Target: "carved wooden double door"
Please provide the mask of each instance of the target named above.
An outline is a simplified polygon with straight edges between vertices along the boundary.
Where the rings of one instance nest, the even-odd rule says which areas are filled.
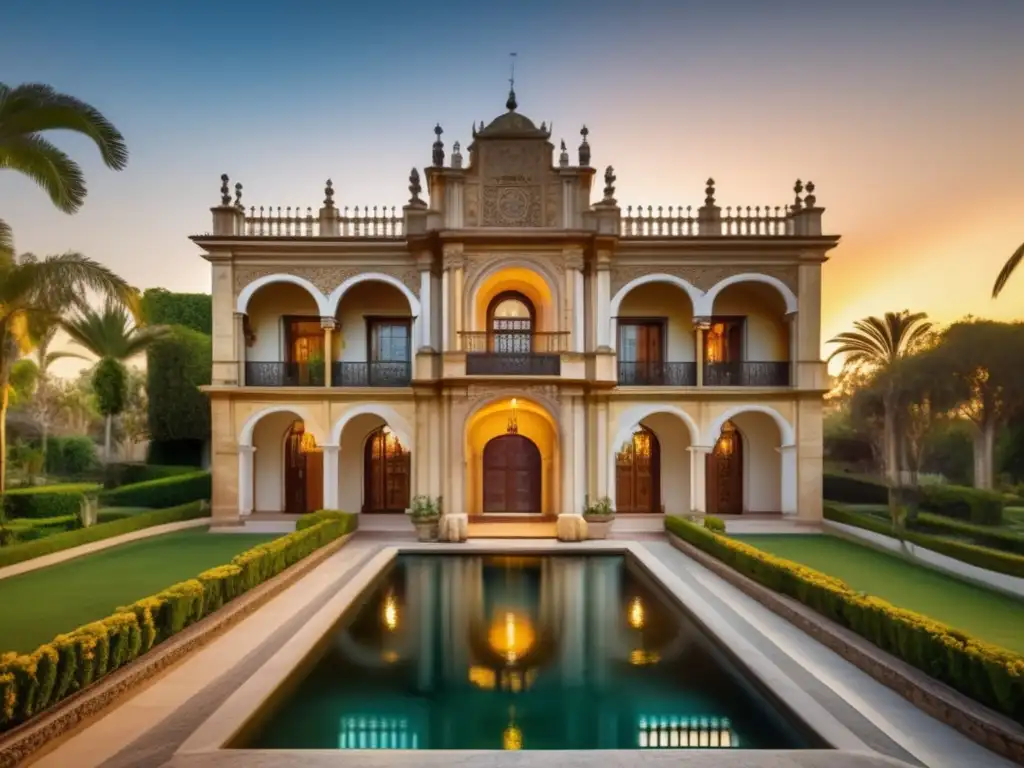
[[[522,435],[504,435],[492,439],[486,444],[483,454],[483,513],[488,514],[510,514],[541,513],[541,457],[539,449],[532,441]]]

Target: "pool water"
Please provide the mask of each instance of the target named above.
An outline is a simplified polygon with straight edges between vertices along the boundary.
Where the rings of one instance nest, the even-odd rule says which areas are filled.
[[[823,746],[755,689],[709,638],[638,566],[621,556],[476,557],[402,555],[326,638],[326,649],[302,680],[260,717],[239,746],[267,749],[353,749],[544,750],[707,748],[786,749]]]

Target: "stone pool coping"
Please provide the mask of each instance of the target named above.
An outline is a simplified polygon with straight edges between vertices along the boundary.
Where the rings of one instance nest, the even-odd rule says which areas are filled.
[[[0,768],[11,768],[30,758],[37,759],[46,747],[56,747],[60,738],[96,719],[121,699],[133,693],[182,658],[205,645],[255,611],[339,550],[354,536],[354,531],[326,545],[301,561],[205,618],[175,635],[149,652],[82,691],[67,698],[38,716],[0,736]],[[209,519],[202,522],[209,526]]]
[[[169,765],[225,764],[227,759],[238,759],[240,765],[302,765],[318,751],[224,749],[291,680],[295,670],[306,664],[326,634],[350,606],[374,582],[399,554],[414,553],[482,554],[516,552],[536,554],[629,554],[678,601],[707,633],[738,657],[740,666],[781,701],[812,731],[841,754],[871,752],[865,743],[796,684],[746,638],[726,622],[715,609],[640,543],[628,541],[598,541],[569,545],[546,541],[488,542],[477,540],[472,548],[461,544],[389,545],[363,564],[340,590],[317,611],[296,634],[238,688],[179,747]],[[472,753],[456,752],[393,751],[383,759],[378,751],[354,750],[344,753],[362,765],[378,762],[391,766],[414,766],[437,765],[463,764]],[[487,765],[520,765],[527,760],[512,753],[488,752],[481,758]],[[738,764],[799,765],[785,752],[785,762],[762,761],[750,752],[736,750],[747,757]],[[865,765],[905,765],[897,761],[859,763]],[[533,756],[541,753],[530,751],[519,755]],[[334,761],[338,760],[338,751],[331,751]],[[679,752],[675,752],[675,764],[679,764]],[[635,765],[649,764],[638,758]],[[838,753],[828,752],[834,762]]]
[[[671,545],[836,653],[934,718],[958,731],[976,743],[1019,764],[1024,764],[1024,729],[1008,718],[987,708],[876,646],[853,632],[830,621],[801,603],[764,587],[715,558],[676,536],[667,534]]]

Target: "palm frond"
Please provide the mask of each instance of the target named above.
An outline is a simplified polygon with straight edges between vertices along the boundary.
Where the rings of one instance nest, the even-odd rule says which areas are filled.
[[[914,313],[904,310],[900,312],[887,312],[882,317],[870,316],[854,322],[854,330],[841,333],[830,339],[828,343],[839,345],[828,357],[829,361],[840,355],[846,356],[844,366],[866,365],[876,369],[888,368],[902,357],[915,351],[932,331],[933,325],[926,320],[927,314],[922,312]]]
[[[0,137],[0,169],[9,169],[19,171],[37,183],[48,195],[56,207],[66,213],[75,213],[84,202],[87,191],[84,176],[80,167],[66,154],[43,137],[32,134],[20,136]]]
[[[1024,261],[1024,244],[1021,244],[1004,265],[999,273],[993,286],[992,297],[997,298],[1014,272],[1022,261]]]
[[[13,259],[14,253],[14,248],[13,231],[9,225],[0,218],[0,259],[5,260]]]
[[[111,169],[120,170],[126,166],[129,154],[123,136],[101,112],[88,103],[66,94],[58,92],[49,85],[34,83],[27,83],[12,88],[0,83],[0,145],[4,144],[9,137],[17,135],[29,135],[51,130],[70,130],[88,137],[95,143],[105,164]]]

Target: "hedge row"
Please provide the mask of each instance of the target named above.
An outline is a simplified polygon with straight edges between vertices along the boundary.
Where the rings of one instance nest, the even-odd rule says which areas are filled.
[[[157,525],[172,523],[209,516],[210,512],[200,501],[184,505],[157,511],[140,513],[123,519],[51,535],[37,540],[0,547],[0,567],[7,566],[45,555]]]
[[[904,530],[901,536],[904,540],[927,549],[984,569],[1024,579],[1024,556],[913,530]],[[828,520],[857,527],[887,536],[894,536],[891,523],[869,515],[862,514],[825,503],[823,515]]]
[[[157,594],[116,610],[114,614],[58,637],[29,654],[8,653],[0,656],[0,732],[25,721],[134,660],[155,646],[217,610],[225,604],[278,574],[319,548],[354,529],[356,521],[355,515],[341,519],[331,519],[258,546],[238,555],[228,564],[205,571],[193,579],[173,585]]]
[[[96,483],[77,483],[14,489],[6,492],[3,497],[4,510],[8,518],[28,517],[35,518],[48,518],[69,515],[78,515],[86,493],[99,490],[101,486]]]
[[[855,591],[842,581],[796,563],[769,554],[676,517],[668,517],[665,523],[667,530],[764,586],[795,599],[829,619],[853,631],[879,647],[970,697],[1020,722],[1024,721],[1024,657],[999,647],[985,643],[924,616],[894,606],[883,600]]]
[[[194,473],[201,469],[197,466],[171,465],[136,463],[112,463],[107,465],[104,475],[105,487],[109,489],[160,479]]]
[[[1002,513],[1005,502],[1001,494],[992,491],[951,485],[924,485],[914,489],[919,495],[919,504],[921,508],[942,516],[971,522],[980,525],[998,525],[1002,523]],[[823,480],[823,495],[826,500],[850,504],[888,504],[888,487],[880,482],[848,475],[825,473]]]
[[[211,498],[212,488],[211,472],[201,470],[118,487],[98,494],[102,506],[123,507],[145,507],[159,509]]]
[[[928,513],[919,513],[915,519],[908,523],[914,530],[949,535],[968,537],[979,545],[1017,554],[1024,555],[1024,535],[1011,531],[989,526],[979,525]]]

